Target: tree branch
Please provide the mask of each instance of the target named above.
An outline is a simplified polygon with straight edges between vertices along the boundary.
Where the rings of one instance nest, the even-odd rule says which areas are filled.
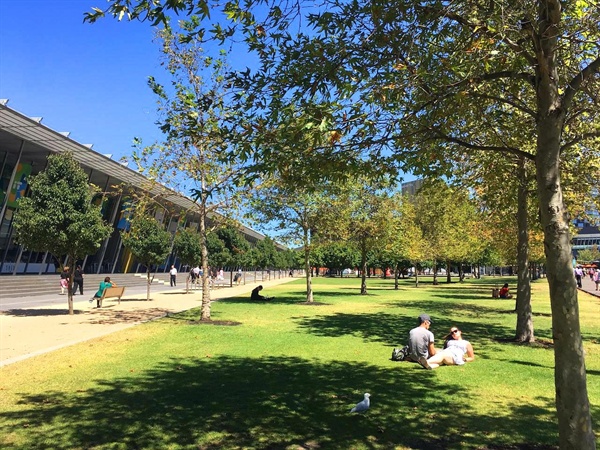
[[[532,160],[536,158],[529,153],[521,150],[517,148],[504,146],[489,146],[481,145],[470,143],[454,137],[445,134],[438,130],[432,129],[430,130],[435,134],[434,138],[448,142],[454,143],[461,146],[469,149],[485,151],[496,151],[505,153],[509,153],[526,158]]]
[[[493,100],[510,105],[519,110],[529,115],[534,118],[536,117],[536,112],[524,106],[520,105],[513,101],[505,98],[490,95],[482,94],[478,94],[474,93],[473,96],[476,97],[486,99]]]
[[[584,133],[580,135],[574,139],[568,142],[561,146],[560,151],[561,153],[565,150],[572,147],[577,144],[587,139],[591,138],[600,137],[600,131],[596,131],[594,132]]]
[[[591,62],[588,66],[583,69],[568,83],[567,87],[563,96],[563,109],[568,110],[572,102],[574,96],[581,87],[583,83],[592,77],[596,73],[600,73],[600,55],[595,60]]]

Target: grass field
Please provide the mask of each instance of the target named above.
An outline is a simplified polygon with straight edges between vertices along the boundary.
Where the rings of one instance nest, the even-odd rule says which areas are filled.
[[[303,279],[265,291],[276,299],[268,303],[252,303],[244,297],[215,302],[212,308],[213,325],[195,323],[198,313],[190,311],[1,368],[0,447],[24,449],[540,449],[557,448],[557,429],[554,405],[554,379],[548,289],[544,279],[533,284],[534,325],[539,343],[530,347],[511,343],[515,325],[514,300],[491,299],[491,284],[505,281],[498,278],[415,288],[407,281],[394,291],[392,280],[370,279],[368,296],[359,296],[359,279],[314,279],[316,305],[304,305]],[[392,348],[403,345],[420,312],[429,312],[434,322],[431,329],[439,340],[453,324],[459,326],[475,348],[476,361],[460,367],[444,367],[427,372],[415,364],[389,361]],[[600,299],[580,294],[580,311],[586,358],[589,396],[597,433],[600,420]],[[367,392],[371,393],[371,409],[363,416],[347,412]]]

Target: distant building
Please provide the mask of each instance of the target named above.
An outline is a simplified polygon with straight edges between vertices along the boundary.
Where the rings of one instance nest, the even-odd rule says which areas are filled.
[[[115,191],[111,186],[125,184],[141,191],[148,191],[154,194],[167,192],[166,201],[174,207],[169,210],[157,210],[154,216],[173,234],[180,225],[197,229],[199,223],[198,215],[193,213],[195,205],[192,200],[161,185],[150,186],[149,180],[139,173],[105,155],[93,151],[90,145],[83,145],[69,138],[67,133],[57,132],[41,124],[41,118],[30,118],[6,106],[7,100],[0,100],[0,274],[38,273],[53,273],[56,269],[56,261],[52,261],[51,256],[42,252],[30,251],[15,243],[12,223],[19,199],[28,193],[28,176],[37,174],[45,168],[49,154],[71,151],[89,178],[89,182],[106,192]],[[83,261],[83,268],[86,273],[112,273],[135,272],[138,265],[122,244],[119,231],[127,228],[127,212],[129,201],[125,195],[115,194],[96,199],[102,206],[102,212],[105,220],[113,225],[114,231],[94,255],[87,255]],[[265,239],[263,235],[242,225],[241,231],[250,243]],[[164,267],[179,263],[172,253],[165,262]]]
[[[410,182],[406,182],[401,184],[402,195],[411,196],[415,196],[418,191],[422,186],[424,180],[422,179],[418,179]]]
[[[600,247],[600,228],[592,224],[586,219],[577,218],[573,222],[577,229],[575,235],[572,240],[572,248],[574,256],[577,256],[578,251],[596,246]],[[595,223],[600,223],[600,212],[596,210],[589,210],[585,213],[589,218],[590,216]],[[593,194],[597,199],[599,194],[597,188]]]

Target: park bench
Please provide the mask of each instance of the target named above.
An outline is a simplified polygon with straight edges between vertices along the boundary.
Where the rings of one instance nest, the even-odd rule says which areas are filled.
[[[214,278],[211,283],[213,288],[220,287],[226,287],[230,286],[230,281],[225,279],[220,279]]]
[[[104,299],[113,298],[118,298],[118,303],[120,304],[121,297],[124,295],[125,287],[123,286],[113,286],[105,289],[102,296],[99,300],[99,304],[100,308],[102,306],[102,302]]]

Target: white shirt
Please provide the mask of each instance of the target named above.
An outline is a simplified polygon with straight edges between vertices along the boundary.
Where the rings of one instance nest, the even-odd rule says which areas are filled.
[[[177,273],[177,269],[173,267],[173,269],[172,267],[169,273],[172,275],[176,275]]]

